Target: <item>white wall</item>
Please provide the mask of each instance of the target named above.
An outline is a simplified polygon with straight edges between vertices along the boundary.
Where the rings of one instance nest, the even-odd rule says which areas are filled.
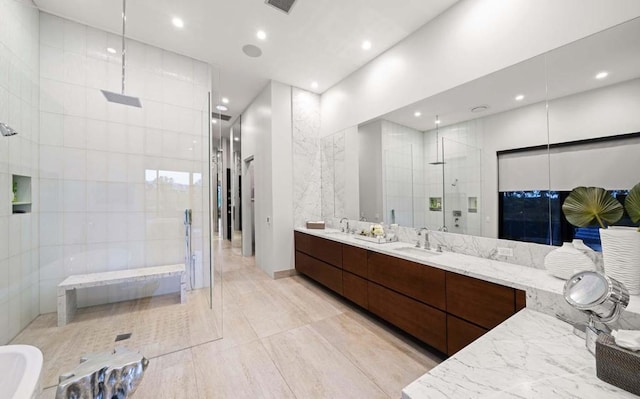
[[[41,204],[40,303],[42,313],[56,311],[56,285],[68,275],[185,262],[183,214],[185,208],[193,209],[193,248],[197,254],[196,286],[205,284],[208,266],[208,215],[206,203],[208,192],[208,92],[211,86],[211,70],[207,64],[135,41],[127,41],[127,93],[141,97],[143,108],[135,108],[106,102],[99,89],[120,91],[121,71],[120,56],[107,53],[106,47],[120,48],[120,38],[115,35],[41,12],[40,22],[41,100],[40,104],[42,131],[40,145]],[[165,279],[157,284],[102,287],[79,291],[79,305],[84,306],[176,291],[178,282]]]
[[[349,76],[323,94],[321,103],[322,121],[322,135],[328,135],[350,126],[356,125],[412,103],[517,63],[640,15],[640,2],[633,0],[620,0],[613,3],[606,0],[516,0],[512,1],[490,0],[463,0],[386,52]]]
[[[39,102],[39,76],[38,11],[30,1],[0,0],[1,21],[0,26],[0,122],[6,123],[17,131],[18,135],[7,137],[0,136],[0,345],[6,344],[39,314],[39,216],[40,204],[38,200],[39,187],[38,158],[38,147],[40,126],[38,110]],[[12,214],[12,174],[31,176],[31,192],[32,207],[30,214]]]

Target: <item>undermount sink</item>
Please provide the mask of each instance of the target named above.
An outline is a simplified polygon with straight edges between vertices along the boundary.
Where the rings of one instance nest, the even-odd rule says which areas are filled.
[[[400,252],[418,256],[437,256],[442,254],[440,252],[436,252],[431,250],[414,247],[400,247],[393,250]]]
[[[5,345],[0,347],[0,392],[3,398],[16,399],[36,398],[39,394],[41,373],[43,362],[43,356],[41,352],[38,348],[27,345]]]

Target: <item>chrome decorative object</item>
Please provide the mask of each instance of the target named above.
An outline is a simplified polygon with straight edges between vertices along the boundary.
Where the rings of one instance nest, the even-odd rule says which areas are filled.
[[[622,283],[610,277],[598,272],[592,271],[584,271],[574,275],[565,283],[564,290],[564,296],[566,301],[575,308],[584,312],[589,315],[589,323],[586,330],[586,346],[593,353],[595,353],[595,342],[599,334],[604,331],[608,330],[607,324],[614,323],[619,317],[623,309],[627,307],[629,303],[629,293]],[[606,330],[601,330],[595,327],[595,321],[605,324]]]
[[[80,359],[80,364],[73,370],[60,376],[59,383],[56,393],[56,399],[103,399],[112,398],[125,399],[131,396],[139,385],[149,362],[145,357],[124,347],[118,347],[112,352],[103,352],[86,355]]]
[[[16,131],[7,124],[2,122],[0,122],[0,134],[3,136],[10,136],[15,135],[18,133]]]

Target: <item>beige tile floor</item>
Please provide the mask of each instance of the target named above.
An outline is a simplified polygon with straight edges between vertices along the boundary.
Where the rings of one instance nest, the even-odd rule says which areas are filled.
[[[223,264],[223,338],[152,358],[143,380],[134,397],[138,399],[149,398],[399,398],[403,387],[433,367],[441,360],[425,348],[356,307],[301,276],[272,280],[255,267],[253,258],[243,258],[229,244],[218,241],[218,264]],[[153,317],[161,318],[179,304],[164,303]],[[41,398],[51,399],[55,397],[55,387],[44,390]],[[93,338],[78,333],[77,341],[89,346]],[[71,348],[63,346],[56,349],[55,357]],[[162,348],[156,347],[150,353],[157,353]],[[170,321],[161,324],[169,328]],[[167,303],[176,298],[166,298]]]

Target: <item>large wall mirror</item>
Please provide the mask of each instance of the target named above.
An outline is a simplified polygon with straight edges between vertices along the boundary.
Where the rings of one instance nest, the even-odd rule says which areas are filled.
[[[563,194],[577,185],[598,185],[611,189],[631,188],[633,179],[640,180],[637,157],[631,155],[638,139],[632,134],[640,131],[640,21],[634,20],[402,108],[359,125],[323,138],[323,165],[322,178],[323,218],[347,218],[435,229],[444,229],[450,232],[549,244],[563,242],[572,233],[562,226],[560,207]],[[609,72],[605,78],[595,78],[599,72]]]

